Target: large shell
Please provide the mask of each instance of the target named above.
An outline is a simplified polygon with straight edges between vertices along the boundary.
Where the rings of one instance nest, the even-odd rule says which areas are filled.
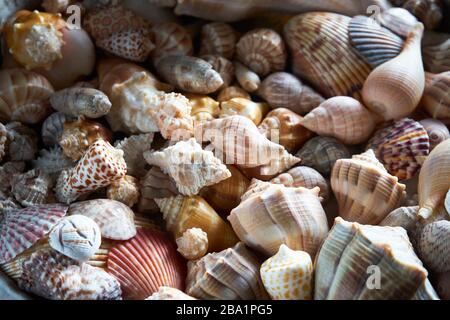
[[[67,121],[72,121],[76,119],[68,116],[60,112],[55,112],[45,119],[42,125],[41,132],[42,139],[45,145],[50,146],[58,145],[61,137],[64,130],[64,123]]]
[[[147,151],[151,149],[151,145],[153,141],[154,135],[152,132],[147,134],[133,135],[116,142],[114,147],[124,151],[124,159],[127,165],[127,174],[133,176],[138,177],[142,177],[146,172],[146,164],[145,160],[143,156],[144,151]]]
[[[234,55],[237,38],[237,34],[230,25],[225,23],[219,22],[212,22],[203,26],[201,32],[201,39],[199,55],[212,54],[222,56],[227,59],[231,59]]]
[[[70,205],[68,215],[83,215],[92,219],[99,226],[102,237],[115,240],[128,240],[136,235],[136,230],[133,211],[127,206],[120,202],[114,200],[104,199],[97,199],[78,202]]]
[[[237,115],[245,116],[251,120],[256,124],[254,125],[259,125],[268,111],[270,107],[265,103],[257,103],[245,98],[233,98],[227,101],[221,102],[220,106],[221,110],[220,113],[220,117],[223,118],[230,116]]]
[[[339,205],[339,212],[340,216],[349,221],[354,221],[365,224],[377,224],[383,220],[390,212],[400,206],[406,197],[406,186],[398,182],[398,178],[389,174],[383,166],[377,159],[373,151],[371,149],[359,155],[355,155],[350,159],[341,159],[336,161],[331,174],[331,186]]]
[[[311,300],[313,295],[313,266],[310,255],[303,251],[296,251],[292,250],[287,246],[282,244],[276,254],[264,262],[261,267],[261,276],[264,286],[273,300]]]
[[[38,141],[37,136],[34,130],[18,122],[12,122],[5,125],[8,132],[8,150],[9,158],[13,161],[29,161],[35,158],[36,153],[38,148]]]
[[[255,255],[245,247],[243,243],[239,242],[235,246],[216,253],[211,253],[198,260],[188,263],[188,272],[186,293],[199,299],[203,299],[236,300],[240,299],[244,300],[267,299],[268,297],[263,285],[259,274],[259,270],[261,263]]]
[[[371,66],[363,60],[352,47],[349,40],[348,27],[351,18],[333,13],[321,12],[319,13],[306,13],[294,17],[284,26],[284,36],[292,55],[294,73],[309,82],[327,98],[335,96],[352,96],[360,101],[362,87],[371,70]]]
[[[35,169],[34,169],[22,174],[14,175],[11,181],[12,188],[11,191],[15,198],[21,205],[25,207],[42,204],[47,202],[47,198],[50,192],[50,188],[52,182],[50,178],[47,174]]]
[[[424,23],[427,29],[432,29],[437,27],[440,23],[443,16],[443,4],[441,0],[393,0],[393,4],[397,6],[402,6],[409,11],[421,21]]]
[[[440,220],[427,224],[422,230],[418,238],[418,249],[419,255],[423,261],[433,272],[440,273],[450,272],[450,221]]]
[[[394,175],[403,180],[412,178],[420,169],[421,165],[429,153],[430,147],[428,134],[424,128],[420,123],[408,118],[404,118],[377,131],[368,143],[366,149],[372,149],[377,157],[384,165],[390,174]]]
[[[181,253],[183,257],[190,260],[194,260],[198,259],[202,257],[207,253],[208,247],[208,240],[207,233],[199,228],[190,228],[185,231],[182,236],[176,239],[177,247],[178,247],[177,251]]]
[[[240,239],[250,247],[255,249],[268,256],[275,254],[282,243],[294,250],[302,250],[308,252],[313,258],[321,242],[325,237],[328,231],[328,222],[318,196],[320,188],[308,189],[302,187],[292,188],[272,183],[267,189],[254,193],[242,200],[239,206],[232,210],[228,218],[234,230]]]
[[[133,238],[122,243],[118,243],[111,248],[108,254],[107,267],[107,271],[119,281],[125,299],[144,299],[158,291],[160,286],[167,286],[182,290],[184,290],[185,270],[186,267],[184,262],[177,252],[175,247],[168,237],[163,233],[159,231],[150,229],[138,228],[137,235]]]
[[[130,207],[132,207],[138,202],[139,198],[139,192],[138,179],[130,175],[126,175],[120,179],[112,182],[107,188],[107,198],[109,199],[116,200],[125,204]]]
[[[204,55],[200,57],[207,62],[211,64],[212,68],[217,72],[218,72],[221,77],[223,81],[223,84],[221,88],[228,87],[233,81],[235,77],[235,73],[234,64],[230,61],[222,56],[216,55]]]
[[[28,249],[46,235],[61,218],[65,216],[68,207],[61,204],[48,204],[35,206],[22,209],[9,210],[3,217],[0,223],[0,263],[4,263],[10,261],[19,254]]]
[[[146,300],[198,300],[186,294],[178,289],[164,286],[161,286],[158,291],[152,294],[152,295],[145,299]]]
[[[323,243],[315,263],[315,292],[314,299],[318,300],[329,299],[412,299],[416,294],[427,282],[427,272],[414,252],[405,230],[397,227],[386,227],[363,225],[356,223],[349,223],[338,216],[332,229]]]
[[[184,27],[174,22],[164,22],[157,25],[152,28],[155,38],[155,48],[152,53],[153,62],[157,63],[160,59],[169,55],[191,55],[193,52],[193,46],[191,37],[187,31]]]
[[[20,121],[26,123],[37,123],[43,120],[49,114],[51,109],[49,105],[48,100],[54,91],[52,86],[45,77],[37,73],[21,69],[7,69],[0,71],[0,121],[5,122],[12,121]]]
[[[450,89],[450,71],[434,75],[427,73],[426,76],[426,84],[423,96],[421,102],[423,106],[430,114],[434,118],[442,119],[446,119],[450,118],[450,97],[448,93]]]
[[[261,80],[259,76],[254,72],[239,62],[235,61],[234,63],[235,71],[235,75],[236,79],[242,88],[246,90],[248,92],[253,92],[259,89],[259,88],[261,84]]]
[[[419,122],[424,128],[427,132],[429,140],[430,146],[430,151],[434,149],[437,145],[441,143],[441,142],[450,138],[450,132],[446,125],[442,122],[436,119],[433,119],[429,118],[431,119],[426,119],[422,120]]]

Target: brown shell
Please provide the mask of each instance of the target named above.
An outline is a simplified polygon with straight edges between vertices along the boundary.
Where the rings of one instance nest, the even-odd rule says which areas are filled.
[[[157,63],[159,59],[169,55],[192,55],[193,51],[193,46],[191,37],[186,29],[182,26],[174,22],[166,22],[155,25],[152,29],[155,39],[154,38],[155,48],[152,52],[152,56],[154,63]]]
[[[201,32],[201,38],[199,55],[212,54],[221,56],[227,59],[233,58],[234,53],[237,39],[237,35],[233,28],[228,24],[220,22],[212,22],[203,26]]]
[[[34,130],[18,122],[12,122],[5,125],[8,132],[8,150],[9,158],[13,161],[29,161],[34,159],[37,152],[38,145],[38,141],[37,136]]]
[[[450,118],[450,96],[448,93],[450,89],[450,71],[442,73],[433,75],[435,74],[426,73],[426,83],[424,93],[421,101],[421,105],[428,111],[433,118],[442,119],[446,119]]]
[[[227,87],[233,82],[235,75],[235,71],[233,63],[227,59],[218,55],[204,55],[200,57],[207,62],[211,64],[214,70],[219,73],[224,83],[223,82],[222,88]]]
[[[234,98],[243,98],[251,100],[251,97],[248,92],[238,86],[234,85],[233,86],[227,87],[221,90],[218,95],[217,97],[217,101],[222,102],[230,100]]]
[[[395,0],[391,2],[397,6],[401,6],[406,9],[419,19],[420,21],[424,23],[427,29],[433,29],[437,27],[440,23],[443,17],[443,5],[442,0]]]

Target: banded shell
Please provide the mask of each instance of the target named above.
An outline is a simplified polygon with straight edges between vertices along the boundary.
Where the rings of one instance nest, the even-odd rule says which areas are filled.
[[[175,247],[168,237],[163,233],[157,230],[138,228],[136,236],[131,239],[114,245],[110,250],[108,254],[107,267],[107,272],[116,278],[120,284],[123,298],[140,300],[144,299],[158,291],[159,287],[164,286],[172,287],[180,290],[184,290],[185,271],[186,267],[184,262],[177,252]]]
[[[427,224],[422,230],[418,238],[418,249],[419,255],[423,261],[433,272],[440,273],[450,272],[450,221],[440,220]]]
[[[374,136],[369,141],[366,149],[372,149],[377,157],[384,165],[388,172],[402,180],[411,179],[420,169],[421,165],[427,156],[430,150],[429,137],[425,129],[420,123],[408,118],[404,118],[375,132]]]
[[[240,85],[245,91],[250,92],[254,92],[258,90],[261,84],[261,80],[259,76],[254,72],[248,68],[244,65],[236,61],[234,63],[235,71],[235,75],[236,79]]]
[[[29,161],[34,159],[37,152],[38,145],[38,141],[37,136],[35,132],[32,128],[26,126],[18,122],[11,122],[6,125],[6,129],[8,133],[8,153],[10,160],[15,161]]]
[[[193,46],[191,37],[186,29],[182,26],[174,22],[163,22],[153,27],[152,30],[155,37],[154,41],[155,45],[155,48],[152,53],[152,56],[154,63],[158,63],[159,59],[160,59],[169,55],[192,55],[193,51]]]
[[[436,119],[424,119],[419,122],[424,128],[427,132],[429,139],[430,147],[430,151],[434,149],[439,143],[450,138],[450,132],[445,124],[440,121]]]
[[[195,121],[199,121],[200,122],[204,121],[208,121],[218,117],[220,112],[219,102],[216,101],[212,98],[206,95],[186,94],[186,96],[189,100],[191,107],[191,115]]]
[[[133,211],[127,206],[120,202],[108,199],[96,199],[94,200],[88,200],[71,204],[68,213],[70,215],[82,215],[91,219],[99,226],[102,237],[114,240],[128,240],[136,235],[136,230]]]
[[[152,295],[145,299],[146,300],[196,300],[196,299],[186,294],[178,289],[173,288],[164,286],[161,286],[158,291],[152,294]]]
[[[282,244],[276,254],[263,263],[260,270],[263,283],[265,288],[273,300],[312,300],[313,276],[313,266],[310,255],[303,251],[296,251],[292,250],[287,246]]]
[[[64,130],[64,123],[67,121],[72,121],[76,119],[71,117],[70,117],[60,112],[55,112],[46,118],[42,125],[41,132],[42,139],[45,145],[50,146],[58,145],[61,137]]]
[[[393,4],[397,6],[402,6],[409,11],[421,21],[423,22],[427,29],[433,29],[437,27],[440,23],[443,16],[443,5],[441,0],[393,0]]]
[[[112,182],[107,188],[106,194],[108,199],[116,200],[125,204],[130,207],[132,207],[138,202],[139,196],[139,192],[138,179],[134,177],[129,175],[125,175],[125,176],[118,180]]]
[[[406,195],[406,186],[398,182],[398,178],[389,174],[384,167],[375,156],[374,151],[370,149],[359,155],[355,155],[350,159],[339,159],[334,166],[331,175],[331,187],[339,205],[339,215],[347,220],[367,224],[371,224],[375,225],[379,223],[393,210],[400,206],[405,199]]]
[[[185,231],[182,236],[176,239],[177,247],[178,247],[177,251],[181,253],[183,257],[189,260],[194,260],[198,259],[202,257],[207,253],[208,247],[208,238],[206,233],[199,228],[190,228]]]
[[[235,115],[239,115],[247,117],[255,123],[255,125],[259,125],[268,111],[270,107],[265,103],[260,103],[254,102],[248,99],[242,98],[233,98],[227,101],[221,102],[220,107],[221,111],[219,116],[222,118]]]
[[[8,262],[32,246],[46,235],[53,227],[61,219],[65,216],[68,208],[66,205],[58,204],[47,204],[41,205],[33,206],[22,209],[13,209],[4,214],[0,224],[0,263]]]
[[[450,118],[450,96],[448,93],[450,86],[450,71],[439,74],[434,75],[426,73],[426,84],[424,93],[421,102],[423,106],[430,114],[433,118],[442,119],[446,119]]]
[[[228,101],[234,98],[244,98],[250,100],[251,100],[251,96],[249,95],[247,91],[238,86],[231,86],[226,88],[225,88],[220,91],[217,97],[217,101],[221,102]]]
[[[222,56],[216,55],[204,55],[200,57],[210,64],[215,71],[220,75],[223,81],[223,84],[221,88],[229,86],[233,81],[235,77],[235,73],[234,64],[230,61]]]
[[[12,186],[11,191],[15,198],[22,206],[26,207],[43,204],[47,202],[47,198],[50,192],[51,184],[52,181],[48,175],[36,169],[33,169],[25,173],[14,175],[11,181]]]
[[[209,254],[198,260],[194,261],[188,263],[188,272],[186,293],[196,298],[209,300],[213,299],[222,300],[244,300],[267,299],[268,297],[263,285],[259,274],[259,270],[261,263],[255,255],[245,247],[243,243],[239,242],[234,246],[219,252]]]
[[[127,166],[127,174],[132,176],[139,177],[145,175],[146,171],[146,164],[145,160],[143,156],[144,151],[147,151],[151,149],[151,145],[153,141],[154,135],[153,133],[147,133],[149,134],[132,135],[119,141],[115,142],[115,148],[123,150],[124,154],[123,156]]]
[[[228,24],[220,22],[211,22],[203,26],[201,30],[201,38],[199,55],[212,54],[222,56],[227,59],[233,58],[234,53],[237,40],[237,35],[233,28]]]

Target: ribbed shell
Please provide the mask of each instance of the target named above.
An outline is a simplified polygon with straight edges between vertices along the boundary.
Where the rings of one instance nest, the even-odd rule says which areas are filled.
[[[50,192],[52,182],[49,176],[45,173],[39,170],[33,169],[23,174],[14,175],[11,181],[12,186],[11,191],[15,198],[22,206],[26,207],[35,205],[39,205],[47,202],[47,198]]]
[[[133,238],[124,242],[115,244],[108,253],[107,268],[107,272],[114,276],[119,282],[122,290],[124,299],[131,299],[142,300],[158,291],[159,287],[163,286],[167,286],[182,290],[184,290],[184,284],[186,271],[186,267],[185,263],[178,253],[172,241],[163,233],[159,231],[150,229],[138,228],[137,235]]]
[[[146,172],[146,164],[145,160],[143,156],[143,152],[151,149],[151,145],[153,141],[154,135],[153,133],[146,133],[148,134],[132,135],[119,141],[116,141],[114,145],[117,149],[123,150],[125,156],[123,156],[127,166],[127,174],[134,176],[138,178],[143,176]]]
[[[450,221],[440,220],[427,224],[422,230],[418,238],[418,252],[424,263],[429,267],[431,271],[438,273],[450,272]]]
[[[159,59],[169,55],[192,55],[193,51],[193,46],[191,37],[187,31],[184,27],[174,22],[163,22],[153,27],[152,29],[154,36],[155,48],[152,53],[152,56],[154,63],[157,63]]]
[[[45,145],[50,146],[58,145],[61,137],[64,130],[64,123],[67,121],[72,121],[76,119],[66,115],[60,112],[55,112],[46,118],[42,125],[41,132],[42,139]]]
[[[137,203],[139,199],[139,192],[138,179],[134,177],[129,175],[125,175],[125,176],[118,180],[114,181],[107,187],[106,194],[108,199],[116,200],[123,203],[129,207],[133,207]]]
[[[421,102],[423,106],[430,114],[434,118],[442,119],[446,119],[450,118],[450,97],[448,93],[450,89],[450,71],[434,75],[427,73],[426,76],[426,81],[425,90]]]
[[[229,60],[221,56],[217,55],[204,55],[200,58],[211,64],[214,70],[219,73],[223,81],[223,84],[221,88],[228,87],[233,82],[235,77],[235,73],[234,64]]]
[[[390,213],[381,221],[379,225],[382,226],[401,227],[405,229],[408,233],[411,242],[415,245],[415,240],[416,232],[418,225],[418,214],[419,206],[410,206],[408,207],[400,207],[394,210]]]
[[[237,34],[230,25],[225,23],[219,22],[212,22],[203,26],[201,32],[201,38],[199,55],[212,54],[222,56],[227,59],[231,59],[234,55],[237,38]]]

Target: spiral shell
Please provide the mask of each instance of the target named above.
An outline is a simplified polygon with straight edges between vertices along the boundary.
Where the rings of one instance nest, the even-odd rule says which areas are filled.
[[[230,25],[225,23],[219,22],[213,22],[207,24],[202,27],[201,34],[201,38],[199,55],[212,54],[221,56],[227,59],[231,59],[234,54],[237,38],[236,33]]]
[[[46,118],[42,125],[41,132],[42,139],[45,145],[50,146],[58,145],[61,137],[64,130],[64,123],[67,121],[74,121],[75,118],[67,116],[60,112],[55,112]]]
[[[450,37],[446,34],[444,35],[442,41],[438,39],[442,37],[438,37],[437,36],[438,40],[433,40],[430,44],[426,44],[427,34],[426,32],[424,39],[424,44],[422,45],[423,59],[424,64],[427,71],[434,73],[440,73],[450,71]],[[433,32],[430,37],[432,39],[434,38],[431,36],[435,34]]]
[[[178,289],[173,288],[164,286],[161,286],[158,291],[152,294],[152,295],[145,299],[146,300],[198,300],[186,294]]]
[[[238,115],[244,116],[248,118],[253,121],[255,125],[259,125],[269,109],[269,106],[265,103],[257,103],[247,99],[243,98],[234,98],[227,101],[221,102],[220,107],[221,108],[220,115],[221,119],[229,116]]]
[[[41,172],[38,170],[34,169],[22,174],[14,175],[11,181],[12,188],[11,191],[15,198],[21,205],[25,207],[42,204],[47,202],[47,198],[50,192],[51,182],[52,182],[50,178],[47,174]]]
[[[244,65],[236,61],[234,63],[235,71],[235,75],[236,79],[240,85],[245,91],[249,92],[253,92],[258,90],[261,84],[261,80],[259,76],[254,72],[248,68]]]
[[[429,139],[430,147],[430,151],[434,149],[439,143],[450,138],[450,133],[446,125],[440,121],[436,119],[424,119],[419,122],[424,128],[427,132]]]
[[[155,45],[155,48],[152,53],[153,62],[157,63],[162,58],[171,55],[192,55],[193,51],[193,46],[191,37],[187,31],[184,27],[174,22],[163,22],[153,27],[152,30],[155,37],[154,41]]]
[[[220,75],[223,81],[223,84],[221,88],[227,87],[234,81],[235,73],[234,64],[230,61],[225,58],[218,55],[204,55],[200,57],[210,64],[215,71]]]
[[[220,112],[219,103],[212,98],[206,95],[186,94],[186,96],[189,100],[191,107],[191,115],[195,121],[199,121],[200,122],[204,121],[208,121],[218,117]]]
[[[426,84],[423,96],[421,102],[423,106],[430,114],[433,118],[442,119],[446,119],[450,118],[450,96],[448,93],[450,86],[450,71],[434,75],[426,73]]]
[[[251,96],[249,95],[247,91],[238,86],[230,86],[225,88],[220,91],[217,97],[217,101],[221,102],[228,101],[234,98],[244,98],[250,100],[251,100]]]
[[[208,238],[206,233],[199,228],[190,228],[185,231],[182,236],[176,239],[176,242],[178,247],[177,251],[181,253],[183,257],[190,260],[194,260],[198,259],[202,257],[207,253],[208,245]]]
[[[12,122],[5,125],[8,133],[8,152],[9,158],[13,161],[28,161],[34,159],[37,152],[38,145],[38,140],[36,134],[34,130],[18,122]]]

